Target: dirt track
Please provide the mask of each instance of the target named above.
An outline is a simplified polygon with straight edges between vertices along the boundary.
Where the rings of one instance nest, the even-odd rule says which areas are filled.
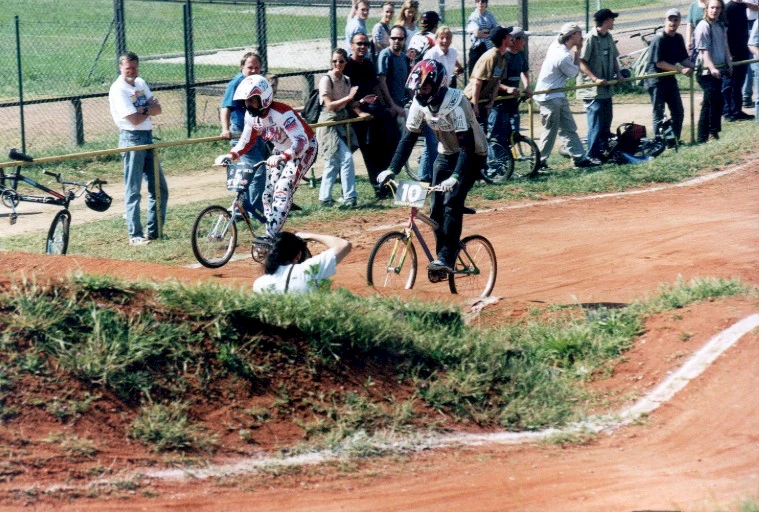
[[[580,447],[499,446],[429,452],[409,459],[372,461],[354,475],[331,472],[323,478],[312,474],[273,480],[255,476],[239,477],[230,488],[211,483],[155,484],[161,496],[112,503],[97,501],[54,507],[59,510],[488,510],[715,510],[718,505],[732,507],[747,497],[759,498],[759,409],[756,405],[758,337],[753,331],[682,392],[638,426],[627,427]],[[496,323],[501,315],[520,315],[537,303],[627,303],[655,290],[660,283],[698,276],[738,277],[754,285],[759,284],[759,169],[750,161],[738,172],[693,187],[672,187],[649,193],[581,200],[480,213],[465,220],[465,233],[480,233],[490,238],[498,253],[499,277],[494,293],[502,301],[483,316],[483,322]],[[694,306],[651,321],[644,342],[639,341],[606,385],[611,397],[634,396],[651,386],[716,333],[758,309],[755,301],[729,300]],[[258,270],[248,258],[214,271],[72,257],[51,258],[25,254],[2,258],[0,280],[10,272],[40,273],[49,277],[74,268],[132,278],[174,277],[186,281],[213,279],[246,287]],[[341,228],[357,247],[339,269],[335,282],[359,293],[370,293],[364,282],[365,262],[372,243],[382,232],[370,232],[359,223]],[[450,298],[444,286],[420,285],[413,295],[446,301]],[[402,220],[401,211],[386,214],[385,223]],[[692,335],[687,344],[678,336],[684,331]]]

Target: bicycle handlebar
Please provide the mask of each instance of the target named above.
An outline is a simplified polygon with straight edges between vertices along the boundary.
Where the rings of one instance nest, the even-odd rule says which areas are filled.
[[[385,181],[383,185],[385,186],[389,186],[393,189],[397,189],[399,185],[397,181],[391,178]],[[443,192],[440,184],[435,186],[431,186],[427,187],[427,194],[435,192]]]

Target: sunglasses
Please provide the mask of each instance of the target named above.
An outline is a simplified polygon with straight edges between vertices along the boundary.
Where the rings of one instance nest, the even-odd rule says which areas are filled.
[[[399,40],[404,40],[407,38],[403,37],[391,37],[388,39],[396,41]]]
[[[334,64],[341,64],[346,63],[346,61],[341,59],[342,60],[332,60],[331,62]]]
[[[355,42],[354,44],[358,46],[368,46],[369,44],[369,42],[365,42],[361,41],[362,42]]]

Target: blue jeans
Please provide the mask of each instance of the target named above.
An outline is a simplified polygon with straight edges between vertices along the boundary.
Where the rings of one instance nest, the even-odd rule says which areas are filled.
[[[487,121],[487,128],[486,132],[488,137],[488,141],[494,141],[500,143],[503,147],[508,149],[510,145],[510,138],[513,128],[510,110],[505,103],[497,103],[489,110]],[[494,157],[491,144],[488,144],[488,161]]]
[[[148,188],[147,223],[147,238],[158,238],[158,228],[156,210],[156,189],[154,169],[154,152],[150,150],[140,150],[123,153],[125,193],[125,204],[127,225],[130,238],[143,237],[144,235],[140,217],[141,185],[144,178]],[[120,148],[149,144],[153,143],[151,130],[132,131],[123,129],[120,133],[119,144]],[[163,173],[159,166],[159,180],[161,203],[161,225],[165,226],[168,196],[168,187]]]
[[[420,181],[431,182],[433,175],[433,165],[438,155],[438,142],[433,130],[425,123],[422,126],[422,134],[425,141],[425,145],[420,156],[419,165],[419,177]]]
[[[588,132],[587,140],[588,148],[587,156],[591,158],[597,159],[601,158],[603,151],[607,148],[609,136],[611,132],[611,125],[613,117],[613,107],[611,98],[602,99],[584,100],[587,112]]]
[[[330,159],[325,158],[325,162],[319,194],[319,201],[331,200],[332,189],[335,184],[337,175],[339,169],[341,181],[343,200],[353,199],[357,197],[356,189],[355,170],[353,162],[353,155],[347,145],[343,140],[339,140],[338,151],[333,154]]]
[[[732,69],[732,73],[728,73],[724,70],[722,76],[722,91],[724,102],[722,110],[722,115],[728,117],[733,117],[742,112],[742,89],[746,76],[748,66],[737,66]]]
[[[256,171],[248,189],[248,192],[244,199],[243,206],[254,218],[264,223],[265,219],[262,214],[263,210],[262,196],[266,181],[266,166],[260,166]],[[240,157],[240,162],[252,169],[254,164],[266,159],[268,155],[268,151],[265,141],[259,137],[250,151]],[[231,139],[231,146],[234,147],[237,143],[239,139]],[[242,127],[238,130],[231,130],[235,133],[242,132]]]
[[[759,63],[753,63],[749,66],[753,69],[754,86],[755,92],[756,90],[755,106],[756,122],[759,123]]]

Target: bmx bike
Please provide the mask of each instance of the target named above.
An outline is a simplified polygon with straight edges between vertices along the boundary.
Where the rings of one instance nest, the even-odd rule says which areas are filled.
[[[432,262],[434,258],[415,221],[420,220],[434,230],[438,229],[438,223],[418,210],[424,206],[428,194],[440,191],[439,187],[430,187],[427,183],[407,180],[396,181],[391,179],[387,184],[393,189],[396,205],[410,206],[410,215],[406,227],[401,231],[392,231],[384,234],[376,242],[370,254],[367,266],[367,280],[369,285],[381,290],[394,291],[414,288],[418,270],[418,260],[414,241],[417,240],[428,260]],[[482,235],[471,235],[461,239],[453,271],[439,270],[428,270],[428,280],[433,283],[447,281],[451,292],[466,298],[487,297],[493,290],[497,275],[497,265],[495,252],[491,243]],[[474,209],[466,209],[465,213],[475,213]]]

